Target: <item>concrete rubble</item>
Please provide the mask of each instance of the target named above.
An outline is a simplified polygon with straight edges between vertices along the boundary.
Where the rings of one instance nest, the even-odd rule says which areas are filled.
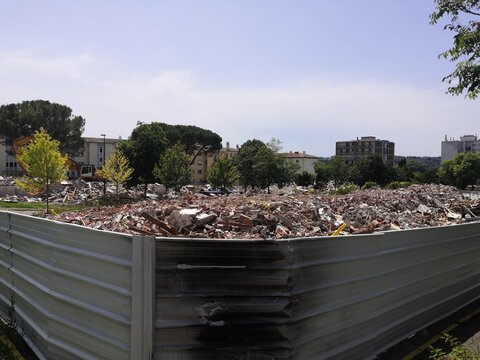
[[[155,200],[150,199],[131,204],[90,209],[79,212],[63,213],[52,217],[56,220],[82,225],[98,229],[135,234],[182,237],[262,239],[277,239],[299,237],[308,237],[330,235],[336,231],[341,235],[371,233],[377,231],[384,231],[456,224],[474,220],[480,215],[480,199],[463,196],[453,187],[438,185],[414,185],[408,188],[393,190],[374,189],[356,192],[343,196],[320,193],[281,189],[274,194],[258,194],[215,196],[187,193],[178,197]]]

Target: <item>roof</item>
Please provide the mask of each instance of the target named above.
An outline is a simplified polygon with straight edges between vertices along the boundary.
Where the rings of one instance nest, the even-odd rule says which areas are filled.
[[[280,154],[284,157],[289,158],[304,158],[317,159],[321,159],[321,157],[304,153],[302,152],[291,152],[289,153],[284,153]]]
[[[96,138],[98,137],[82,137],[83,140],[88,143],[102,143],[104,142],[104,138],[102,137]],[[123,139],[113,138],[105,138],[105,143],[115,143],[123,141]]]

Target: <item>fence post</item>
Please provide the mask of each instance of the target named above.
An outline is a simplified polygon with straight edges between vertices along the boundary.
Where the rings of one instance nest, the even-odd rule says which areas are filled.
[[[154,304],[155,286],[155,236],[133,236],[132,253],[132,304],[131,327],[131,335],[130,360],[151,360],[153,355]]]

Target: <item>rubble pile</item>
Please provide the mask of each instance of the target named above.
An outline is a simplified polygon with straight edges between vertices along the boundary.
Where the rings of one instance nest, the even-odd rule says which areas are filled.
[[[415,185],[405,189],[389,190],[375,189],[355,192],[344,196],[296,192],[255,195],[210,196],[198,194],[192,195],[187,194],[174,199],[156,200],[146,200],[132,204],[60,214],[52,218],[56,220],[88,226],[98,229],[148,235],[186,237],[274,239],[330,235],[335,232],[343,235],[369,233],[376,231],[382,231],[446,225],[473,220],[480,212],[480,201],[462,196],[455,188],[441,185]]]

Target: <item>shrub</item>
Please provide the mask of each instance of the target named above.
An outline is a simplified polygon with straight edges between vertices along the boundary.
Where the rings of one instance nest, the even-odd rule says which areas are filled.
[[[412,185],[412,183],[407,181],[394,181],[385,186],[385,189],[393,189],[404,188],[408,187]]]
[[[332,192],[335,194],[338,195],[345,195],[357,190],[358,190],[358,186],[357,186],[353,184],[344,184],[340,186],[339,186],[336,191]]]
[[[361,190],[365,190],[373,188],[376,188],[380,186],[375,182],[373,181],[368,181],[366,182],[365,182],[361,188]]]

